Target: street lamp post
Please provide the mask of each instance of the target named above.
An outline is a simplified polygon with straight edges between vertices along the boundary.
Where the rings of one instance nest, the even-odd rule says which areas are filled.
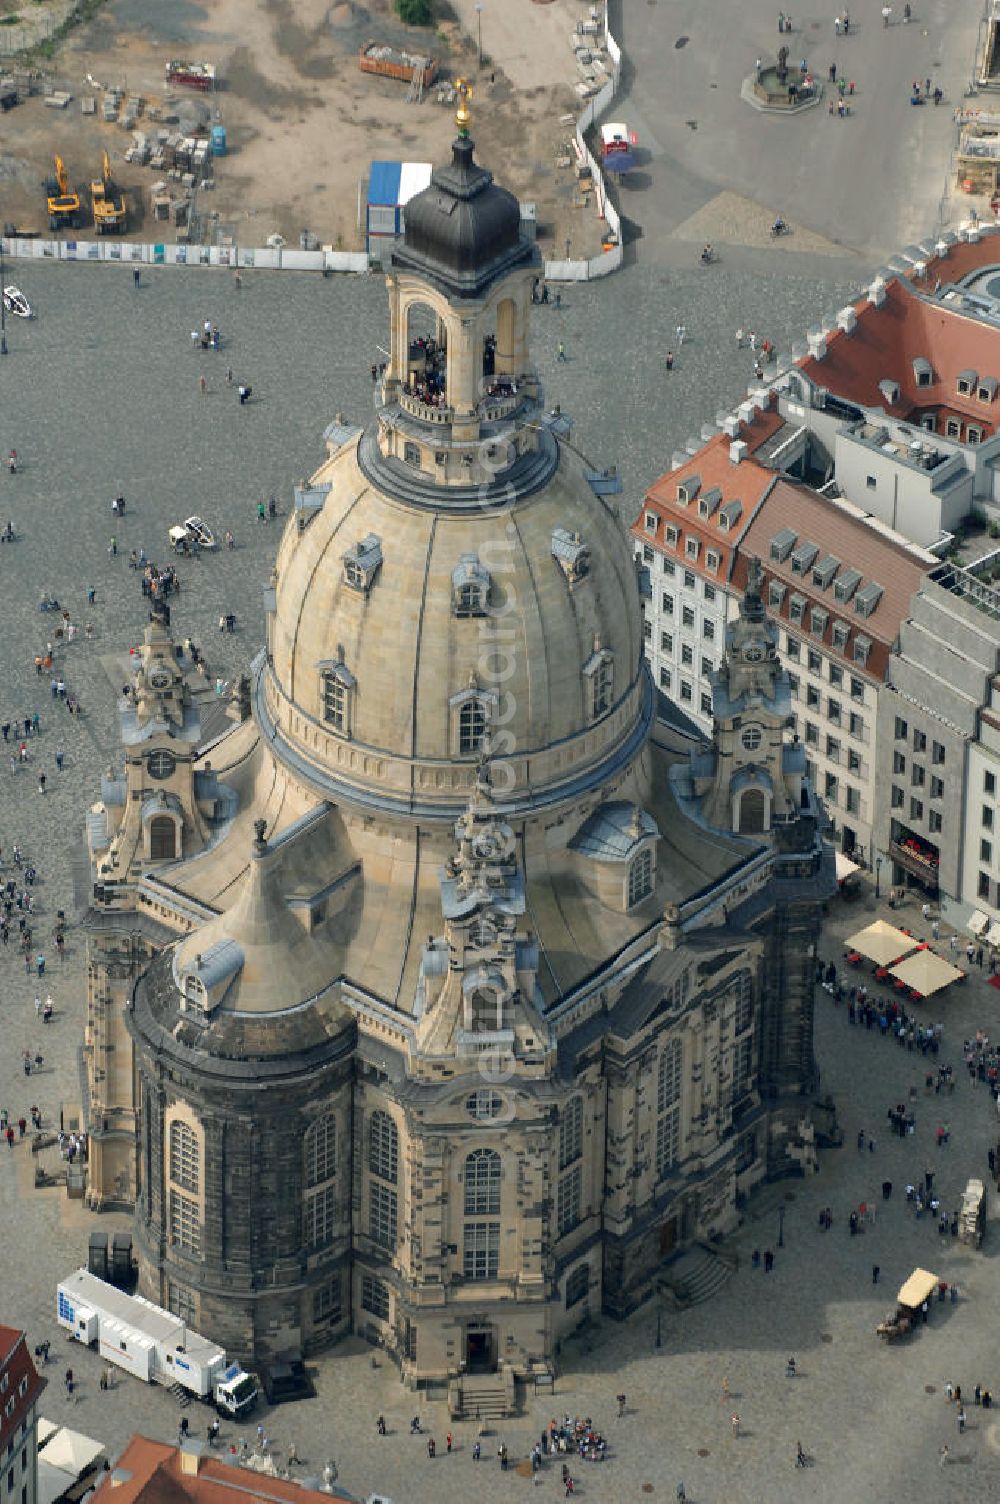
[[[482,34],[482,15],[483,5],[478,3],[475,6],[477,17],[478,51],[478,65],[481,70],[483,63]]]
[[[875,886],[875,895],[877,901],[880,896],[880,873],[883,859],[881,854],[876,854],[875,859],[875,875],[876,879]]]
[[[779,1225],[778,1234],[778,1248],[784,1248],[784,1220],[785,1210],[784,1206],[780,1206],[778,1212]]]
[[[3,296],[3,288],[5,284],[5,274],[3,236],[0,236],[0,356],[7,355],[6,322],[6,308]]]

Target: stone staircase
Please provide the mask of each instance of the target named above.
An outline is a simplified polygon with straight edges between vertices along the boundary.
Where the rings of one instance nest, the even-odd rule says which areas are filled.
[[[449,1411],[452,1419],[467,1419],[488,1422],[500,1420],[516,1412],[516,1384],[512,1370],[505,1369],[496,1373],[484,1374],[465,1374],[449,1383]]]
[[[711,1299],[725,1284],[734,1272],[735,1262],[704,1246],[698,1245],[680,1254],[664,1268],[658,1282],[661,1292],[670,1295],[679,1308],[686,1308]]]

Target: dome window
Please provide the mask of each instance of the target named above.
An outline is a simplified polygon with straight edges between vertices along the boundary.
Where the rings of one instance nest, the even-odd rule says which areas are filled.
[[[587,707],[589,719],[594,722],[603,717],[612,707],[614,694],[614,663],[613,654],[602,646],[600,638],[595,636],[593,653],[584,665],[582,670],[587,688]]]
[[[480,617],[486,615],[491,581],[489,572],[481,564],[476,554],[463,554],[452,576],[452,601],[454,615],[458,617]]]
[[[448,698],[452,717],[452,754],[461,757],[476,756],[484,749],[491,717],[496,712],[498,697],[494,691],[480,689],[476,675],[471,674],[467,688]]]
[[[590,552],[579,534],[560,527],[553,529],[551,540],[551,554],[562,570],[569,584],[573,584],[590,574]]]
[[[381,542],[377,535],[370,534],[352,546],[343,556],[344,582],[352,588],[367,595],[374,583],[382,562]]]
[[[353,695],[357,682],[343,661],[343,648],[338,645],[338,658],[335,662],[325,661],[319,665],[321,674],[321,698],[322,718],[326,726],[346,737],[350,737],[353,703]]]

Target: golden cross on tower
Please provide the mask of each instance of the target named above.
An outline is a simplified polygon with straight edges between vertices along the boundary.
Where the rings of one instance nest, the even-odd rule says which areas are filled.
[[[473,87],[469,82],[459,79],[455,83],[455,88],[459,98],[459,102],[455,117],[460,135],[467,136],[469,132],[469,127],[471,120],[471,113],[468,106],[473,94]]]

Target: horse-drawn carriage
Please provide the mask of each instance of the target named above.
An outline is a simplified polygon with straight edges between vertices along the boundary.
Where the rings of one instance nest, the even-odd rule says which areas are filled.
[[[896,1309],[885,1317],[876,1329],[877,1334],[889,1343],[907,1335],[911,1332],[923,1305],[929,1305],[939,1284],[938,1277],[931,1272],[917,1268],[898,1291]]]

